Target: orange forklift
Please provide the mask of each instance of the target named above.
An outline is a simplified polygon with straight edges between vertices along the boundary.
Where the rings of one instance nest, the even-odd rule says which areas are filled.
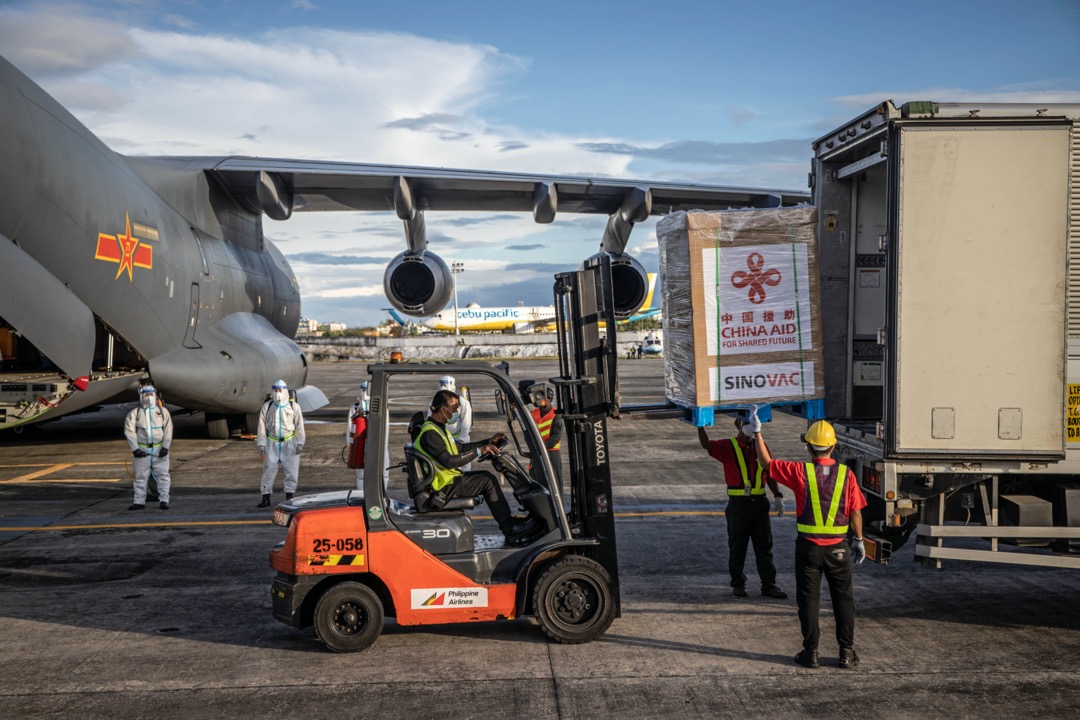
[[[540,434],[506,367],[477,362],[382,364],[370,365],[370,401],[364,457],[364,494],[348,491],[297,497],[275,507],[273,522],[288,529],[285,539],[270,551],[271,566],[277,573],[271,587],[274,617],[297,628],[312,626],[327,648],[337,652],[361,651],[376,642],[387,616],[402,626],[504,620],[532,616],[547,635],[560,643],[586,643],[603,634],[621,611],[606,419],[619,413],[610,262],[604,257],[575,272],[557,275],[554,287],[561,376],[549,380],[556,386],[565,427],[564,440],[569,461],[569,507],[566,511]],[[389,416],[388,382],[397,375],[431,376],[468,375],[494,380],[497,413],[514,445],[480,461],[511,488],[518,503],[540,522],[540,530],[523,546],[509,546],[502,536],[476,535],[468,512],[481,498],[454,498],[435,511],[429,501],[433,469],[426,458],[406,443],[404,453],[411,504],[387,498],[382,481]],[[606,323],[607,340],[600,335],[600,323]]]

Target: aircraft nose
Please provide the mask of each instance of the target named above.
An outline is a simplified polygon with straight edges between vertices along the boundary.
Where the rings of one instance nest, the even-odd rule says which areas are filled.
[[[18,81],[21,75],[6,59],[0,57],[0,234],[12,240],[18,239],[17,232],[19,223],[23,217],[34,193],[37,177],[37,158],[36,143],[26,99],[22,93]]]

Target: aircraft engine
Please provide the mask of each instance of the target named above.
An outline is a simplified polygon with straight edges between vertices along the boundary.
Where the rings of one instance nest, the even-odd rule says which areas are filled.
[[[641,308],[647,299],[649,286],[648,274],[639,261],[630,255],[625,254],[607,253],[611,260],[611,268],[615,317],[621,320],[631,316]],[[591,259],[600,257],[605,253],[599,253]]]
[[[453,278],[450,269],[440,257],[426,250],[418,253],[406,251],[396,256],[389,264],[384,275],[384,292],[391,305],[404,314],[415,317],[426,317],[439,312],[450,302],[453,291]]]

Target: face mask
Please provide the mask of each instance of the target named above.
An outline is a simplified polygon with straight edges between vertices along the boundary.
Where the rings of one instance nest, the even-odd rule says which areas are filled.
[[[141,397],[141,403],[142,407],[149,409],[155,406],[156,402],[156,396],[152,394],[146,394]]]
[[[280,390],[274,392],[274,398],[275,402],[279,405],[285,405],[288,400],[288,392]]]
[[[460,413],[458,412],[454,412],[450,417],[448,421],[448,423],[455,423],[459,421],[460,417]]]

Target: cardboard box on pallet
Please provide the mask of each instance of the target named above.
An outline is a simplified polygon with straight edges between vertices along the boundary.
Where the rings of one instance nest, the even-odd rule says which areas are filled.
[[[792,403],[824,397],[820,325],[817,315],[820,304],[818,284],[815,207],[806,206],[780,209],[674,212],[657,223],[663,292],[666,397],[682,406],[725,407],[759,403]]]

